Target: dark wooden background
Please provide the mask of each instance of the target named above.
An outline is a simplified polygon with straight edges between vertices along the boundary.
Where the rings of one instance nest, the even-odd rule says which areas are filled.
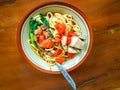
[[[120,90],[120,0],[59,0],[60,1],[69,3],[77,7],[83,11],[83,12],[87,17],[93,29],[93,37],[94,41],[93,43],[93,47],[90,54],[84,63],[76,69],[71,72],[70,73],[70,74],[76,83],[77,87],[77,90]],[[20,21],[27,11],[35,5],[39,3],[43,3],[47,1],[48,0],[0,0],[0,90],[72,90],[71,86],[68,84],[62,75],[52,75],[40,72],[27,63],[23,57],[19,52],[17,46],[17,28]]]

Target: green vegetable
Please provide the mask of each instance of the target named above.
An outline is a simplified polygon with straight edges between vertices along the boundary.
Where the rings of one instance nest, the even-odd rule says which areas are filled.
[[[37,22],[32,18],[31,17],[29,22],[30,28],[30,32],[33,33],[35,29],[37,29],[38,26],[42,24],[39,22]]]
[[[44,15],[40,13],[39,15],[40,15],[41,20],[46,27],[50,28],[50,26],[48,20],[43,16]]]
[[[49,32],[48,32],[50,37],[54,38],[53,31],[49,24],[49,21],[43,16],[44,15],[40,13],[39,15],[40,15],[41,20],[46,27],[49,28]]]
[[[34,34],[32,33],[30,33],[30,40],[33,45],[36,46],[36,44],[34,40]]]
[[[38,28],[37,27],[41,24],[39,22],[35,22],[32,26],[32,28],[31,32],[34,33],[34,30]]]
[[[34,17],[30,18],[29,24],[30,28],[30,41],[35,47],[36,45],[36,44],[34,40],[34,30],[37,29],[38,26],[42,24],[38,22],[37,22],[32,18]]]
[[[34,17],[30,18],[29,25],[32,26],[35,22],[36,21],[32,18]]]
[[[38,28],[37,27],[41,25],[43,23],[46,27],[50,29],[49,31],[49,35],[52,37],[53,37],[51,28],[50,27],[48,20],[41,14],[39,14],[40,16],[40,20],[41,18],[42,23],[38,22],[37,21],[32,18],[34,17],[30,18],[29,24],[30,28],[30,34],[29,32],[30,36],[30,41],[32,45],[36,46],[36,44],[34,40],[34,30]]]

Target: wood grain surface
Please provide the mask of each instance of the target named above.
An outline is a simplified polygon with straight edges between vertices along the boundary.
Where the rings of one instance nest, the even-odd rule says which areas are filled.
[[[83,12],[87,17],[93,29],[93,47],[90,54],[84,63],[76,69],[70,72],[69,74],[71,75],[75,82],[77,86],[77,90],[120,90],[120,0],[60,0],[58,1],[65,2],[70,3],[78,8],[83,11]],[[47,0],[0,0],[0,90],[72,90],[71,86],[69,85],[62,75],[53,75],[44,73],[34,69],[31,65],[30,66],[19,52],[17,45],[17,28],[21,19],[29,9],[35,6],[36,4],[41,3],[48,2]],[[52,1],[56,1],[58,0],[50,0],[49,2]]]

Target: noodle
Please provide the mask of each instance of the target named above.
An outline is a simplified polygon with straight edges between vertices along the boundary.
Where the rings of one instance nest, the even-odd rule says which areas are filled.
[[[48,20],[50,27],[51,28],[43,29],[47,27],[37,26],[41,28],[42,28],[42,34],[43,34],[46,36],[43,38],[50,39],[53,41],[53,46],[50,48],[44,48],[42,45],[42,47],[38,44],[40,36],[37,33],[36,35],[37,29],[39,32],[40,30],[40,29],[38,30],[38,28],[34,31],[34,41],[37,37],[37,41],[35,41],[36,45],[37,46],[32,45],[32,43],[31,43],[29,38],[28,42],[30,45],[33,51],[38,55],[44,60],[46,61],[48,65],[53,66],[51,65],[55,65],[56,58],[60,57],[64,57],[66,61],[67,60],[69,59],[69,58],[66,53],[68,53],[67,48],[71,46],[67,44],[64,45],[60,42],[59,44],[55,44],[55,42],[54,42],[57,36],[61,36],[63,35],[64,37],[66,33],[67,34],[71,31],[77,34],[77,33],[81,33],[81,30],[79,26],[75,20],[72,16],[68,14],[64,14],[58,13],[47,12],[47,14],[43,16]],[[55,27],[57,23],[61,23],[65,25],[66,27],[64,34],[64,36],[63,33],[61,34],[56,30],[56,27]],[[41,24],[42,21],[40,17],[39,16],[39,15],[36,16],[32,18],[37,22],[40,22]],[[56,56],[54,56],[54,54],[58,48],[61,50],[60,54]],[[50,35],[47,36],[47,34],[48,34],[51,33],[52,33],[53,36],[52,39]],[[80,50],[81,49],[77,49],[73,47],[73,49],[74,49],[79,52]],[[44,26],[44,23],[43,24]],[[49,30],[49,33],[48,32]],[[76,53],[75,54],[76,56]]]

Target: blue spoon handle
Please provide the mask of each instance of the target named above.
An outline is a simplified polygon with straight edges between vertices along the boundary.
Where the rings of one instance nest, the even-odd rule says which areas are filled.
[[[59,69],[65,78],[73,88],[75,90],[76,90],[76,85],[72,78],[71,77],[63,67],[63,66],[56,62],[56,64]]]

